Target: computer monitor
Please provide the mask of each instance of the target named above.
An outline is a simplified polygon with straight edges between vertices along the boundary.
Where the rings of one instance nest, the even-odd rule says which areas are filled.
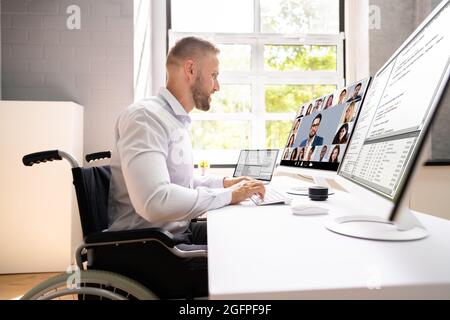
[[[279,171],[291,168],[288,172],[310,176],[316,184],[327,186],[326,178],[334,177],[349,142],[370,82],[370,78],[367,78],[327,95],[313,100],[299,107],[282,154]]]
[[[449,90],[448,86],[450,55],[450,9],[449,0],[441,3],[376,74],[369,90],[351,141],[339,169],[337,182],[357,197],[370,204],[359,208],[362,213],[369,216],[341,217],[326,227],[331,230],[343,234],[363,238],[385,240],[407,240],[426,238],[427,232],[409,211],[409,187],[415,171],[421,166],[428,152],[426,145],[430,127],[443,99]]]

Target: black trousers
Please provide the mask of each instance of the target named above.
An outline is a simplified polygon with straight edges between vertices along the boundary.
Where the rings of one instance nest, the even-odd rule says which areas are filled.
[[[191,297],[208,297],[208,273],[207,258],[200,257],[202,258],[185,258],[182,264],[190,278],[189,282],[192,293]],[[191,222],[189,227],[183,235],[176,237],[176,247],[183,251],[202,250],[207,250],[207,223],[203,221],[199,222]]]
[[[199,222],[191,222],[188,228],[184,234],[175,237],[176,244],[184,244],[189,245],[193,248],[197,248],[198,249],[203,248],[207,249],[207,224],[204,220]]]

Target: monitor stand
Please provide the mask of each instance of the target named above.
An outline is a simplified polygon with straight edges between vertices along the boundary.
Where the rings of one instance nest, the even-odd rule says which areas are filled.
[[[404,204],[398,208],[395,221],[391,221],[375,216],[345,216],[339,217],[329,223],[326,227],[328,230],[347,236],[365,239],[391,241],[405,241],[418,240],[427,237],[428,233],[411,211],[408,205]]]
[[[329,191],[328,195],[331,195],[335,192],[333,192],[331,187],[326,178],[317,176],[311,176],[312,181],[313,179],[313,184],[310,186],[320,186],[327,187]],[[300,187],[294,187],[287,190],[287,193],[296,195],[300,195],[307,196],[308,194],[308,186],[302,186]]]

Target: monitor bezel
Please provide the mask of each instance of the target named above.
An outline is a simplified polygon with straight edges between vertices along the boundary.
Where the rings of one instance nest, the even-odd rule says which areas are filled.
[[[385,200],[387,200],[393,204],[388,219],[390,221],[394,221],[398,218],[398,214],[401,212],[400,208],[405,196],[408,196],[408,189],[417,171],[423,164],[420,160],[426,156],[426,145],[427,139],[431,130],[431,125],[435,119],[444,97],[448,93],[448,82],[450,74],[450,58],[443,73],[441,81],[429,106],[428,113],[417,141],[398,186],[395,195],[391,197],[385,194],[356,181],[350,178],[345,175],[341,175],[342,166],[346,155],[345,153],[343,157],[337,172],[337,177],[357,186]],[[447,5],[450,5],[450,0],[447,0],[437,6],[433,12],[429,15],[403,43],[373,77],[373,81],[395,60],[405,47],[409,45],[416,37]],[[365,107],[362,105],[361,110]]]
[[[240,153],[239,154],[238,161],[236,162],[233,174],[233,178],[242,177],[240,176],[236,176],[236,172],[239,160],[243,152],[250,151],[258,151],[256,152],[263,151],[267,152],[270,151],[270,152],[274,151],[276,152],[275,163],[272,169],[272,171],[269,179],[259,179],[253,178],[256,180],[261,181],[265,181],[269,182],[272,180],[274,172],[277,166],[279,153],[281,151],[278,149],[241,149]]]

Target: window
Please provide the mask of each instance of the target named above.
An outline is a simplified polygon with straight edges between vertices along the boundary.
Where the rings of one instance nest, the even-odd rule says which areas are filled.
[[[343,37],[339,29],[339,19],[343,1],[329,0],[189,0],[171,0],[169,47],[182,37],[193,35],[207,39],[215,43],[221,49],[219,81],[222,89],[214,95],[211,110],[207,112],[194,111],[190,114],[193,120],[191,130],[194,152],[194,160],[207,159],[216,164],[236,163],[240,149],[247,148],[283,148],[295,114],[300,105],[314,98],[328,93],[344,85],[344,60]]]

